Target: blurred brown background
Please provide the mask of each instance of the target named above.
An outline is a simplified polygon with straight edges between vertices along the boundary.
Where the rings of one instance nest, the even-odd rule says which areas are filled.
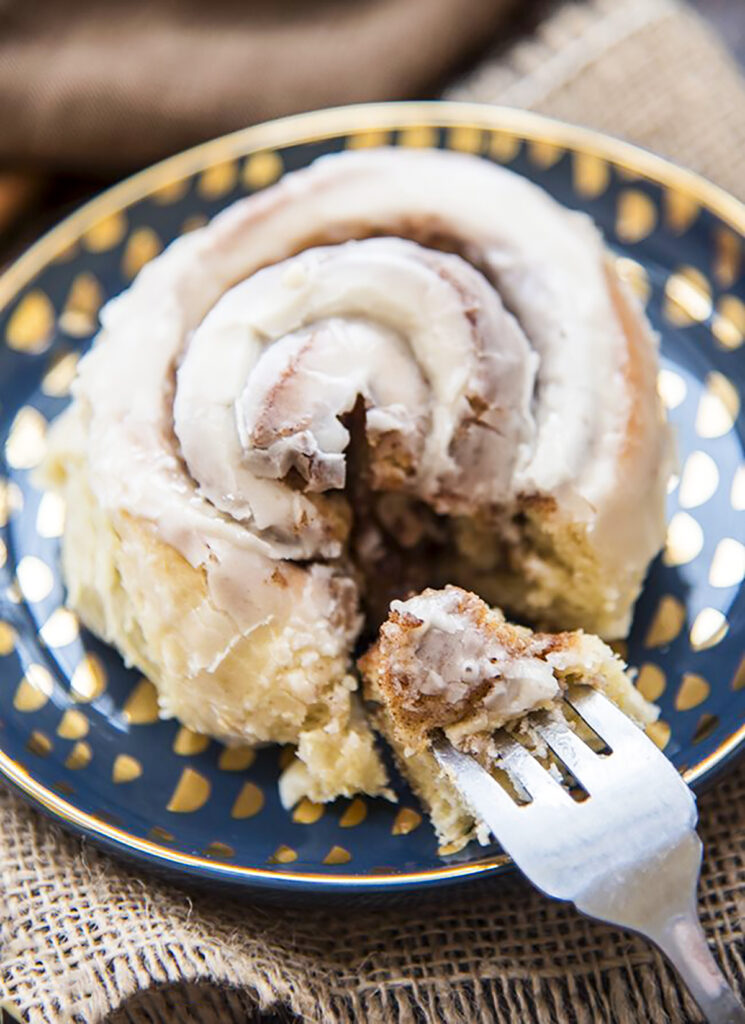
[[[280,6],[266,1],[251,5],[251,38],[231,36],[231,0],[223,1],[224,19],[206,18],[199,0],[168,0],[153,7],[82,0],[73,6],[48,0],[24,0],[23,5],[0,6],[0,94],[5,97],[0,146],[0,265],[7,262],[60,217],[126,173],[181,148],[234,127],[237,114],[248,123],[288,111],[367,99],[432,98],[496,43],[505,45],[540,19],[551,5],[545,0],[465,0],[458,6],[443,0],[381,0],[371,5],[335,5],[332,0],[309,5],[287,0]],[[689,0],[710,23],[745,66],[745,3],[741,0]],[[168,63],[189,61],[207,43],[221,53],[225,67],[206,70],[225,101],[224,106],[211,109],[196,77],[190,94]],[[106,67],[113,54],[121,67]],[[141,124],[150,124],[151,132],[142,133]],[[414,32],[418,45],[409,45]]]
[[[390,3],[391,11],[375,24],[364,25],[364,18],[348,26],[336,20],[332,38],[304,14],[293,30],[282,24],[279,36],[267,17],[271,4],[252,4],[259,40],[249,58],[268,50],[276,73],[276,52],[290,54],[284,65],[307,61],[317,49],[321,68],[325,50],[337,56],[350,33],[367,33],[363,49],[368,50],[371,65],[385,57],[386,66],[379,82],[366,82],[342,61],[331,77],[315,75],[307,81],[317,84],[304,102],[290,101],[290,109],[336,104],[368,96],[378,98],[433,97],[497,41],[506,45],[538,19],[550,3],[513,0],[473,1],[448,25],[445,5],[437,12],[438,0],[409,0],[409,5]],[[0,263],[5,263],[63,215],[129,171],[180,148],[178,121],[186,103],[200,104],[200,96],[168,97],[157,89],[139,96],[136,82],[119,80],[124,121],[132,103],[150,102],[153,112],[169,110],[169,126],[175,124],[172,144],[159,145],[158,138],[137,148],[130,167],[85,155],[78,166],[65,156],[64,136],[74,137],[76,121],[96,117],[95,62],[96,25],[103,17],[110,26],[118,4],[76,4],[81,29],[74,43],[85,54],[90,32],[90,57],[73,81],[78,90],[85,90],[84,74],[90,79],[90,112],[78,102],[69,104],[69,120],[59,115],[64,109],[63,97],[56,96],[52,143],[63,159],[45,158],[43,145],[37,145],[37,156],[18,160],[12,156],[13,132],[29,133],[24,100],[31,95],[33,115],[41,119],[42,104],[37,89],[28,85],[4,119],[5,149],[0,151]],[[745,3],[741,0],[690,0],[745,65]],[[440,34],[428,43],[420,66],[404,70],[394,49],[425,16],[443,19]],[[29,68],[46,68],[58,32],[63,29],[52,22],[28,54]],[[201,45],[200,5],[184,0],[166,5],[193,24],[193,46]],[[250,121],[273,115],[276,98],[264,89],[251,107]],[[49,18],[50,8],[63,17],[67,6],[27,0],[28,18]],[[132,56],[128,46],[140,40],[135,19],[130,38],[118,39],[118,50],[126,60]],[[173,22],[148,23],[147,36],[173,33]],[[141,56],[146,61],[169,59],[162,44]],[[292,95],[296,83],[290,78],[271,85]],[[214,118],[214,129],[204,136],[214,136],[231,126]],[[289,23],[298,4],[285,0]],[[322,18],[328,14],[326,3],[313,4]],[[183,145],[194,142],[183,125]],[[11,55],[9,72],[19,77]],[[429,67],[446,69],[432,77]],[[37,129],[49,135],[48,125]],[[137,110],[140,120],[147,111]],[[468,32],[462,25],[470,19]]]

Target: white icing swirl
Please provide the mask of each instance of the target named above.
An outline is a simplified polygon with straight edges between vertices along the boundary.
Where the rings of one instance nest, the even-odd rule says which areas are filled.
[[[86,411],[85,448],[98,503],[152,521],[162,538],[206,574],[213,600],[244,632],[273,615],[272,565],[279,559],[337,559],[344,551],[351,520],[344,487],[348,433],[342,419],[362,397],[367,411],[365,428],[376,486],[417,496],[439,513],[466,516],[497,505],[508,507],[521,495],[550,496],[570,519],[583,518],[609,568],[637,582],[660,542],[663,445],[654,397],[654,345],[647,334],[642,400],[634,410],[627,340],[608,281],[601,237],[586,217],[567,212],[531,183],[486,161],[453,153],[382,150],[330,156],[224,211],[208,226],[181,238],[143,270],[131,288],[102,311],[103,332],[81,365],[74,395]],[[443,241],[471,261],[420,246]],[[619,466],[632,444],[632,472],[622,481]],[[337,570],[317,566],[316,583]],[[630,439],[630,424],[635,418],[639,437]]]
[[[201,491],[217,509],[278,537],[287,557],[340,556],[342,538],[328,531],[327,506],[280,483],[295,468],[311,493],[343,490],[349,433],[341,421],[360,397],[365,401],[367,440],[379,459],[382,476],[387,462],[404,460],[411,470],[389,484],[422,498],[442,512],[468,511],[511,497],[520,457],[530,449],[536,432],[530,408],[536,359],[515,321],[483,276],[457,256],[433,252],[401,239],[372,239],[304,252],[285,263],[266,268],[227,292],[196,330],[178,372],[173,421],[186,464]]]

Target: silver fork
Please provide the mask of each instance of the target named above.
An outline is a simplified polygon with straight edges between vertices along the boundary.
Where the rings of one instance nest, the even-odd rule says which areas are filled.
[[[496,766],[506,771],[519,796],[530,801],[520,804],[472,757],[455,749],[444,737],[434,740],[434,755],[478,818],[482,820],[529,880],[547,895],[574,903],[583,914],[639,932],[654,942],[673,964],[710,1024],[745,1024],[745,1013],[711,954],[695,908],[703,845],[696,833],[697,813],[694,795],[668,759],[634,723],[603,695],[586,687],[576,687],[566,701],[612,751],[598,755],[576,733],[561,714],[540,713],[529,717],[534,730],[589,796],[580,802],[574,799],[559,780],[559,773],[550,772],[523,746],[505,732],[495,734]]]

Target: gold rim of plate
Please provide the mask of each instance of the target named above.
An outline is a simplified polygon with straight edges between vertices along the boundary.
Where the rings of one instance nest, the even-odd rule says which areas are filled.
[[[278,148],[373,132],[383,135],[409,127],[455,128],[460,130],[497,132],[600,158],[638,178],[646,179],[684,196],[710,211],[739,235],[745,235],[745,205],[711,182],[650,152],[598,132],[518,109],[469,103],[432,101],[354,105],[301,114],[242,129],[199,145],[137,173],[85,204],[37,241],[0,276],[0,313],[15,297],[19,291],[98,222],[150,195],[219,163]],[[66,823],[119,846],[180,867],[235,879],[312,883],[323,886],[388,887],[475,876],[503,866],[504,856],[491,856],[477,862],[448,865],[422,871],[367,875],[292,871],[218,863],[204,857],[182,853],[134,835],[87,814],[34,779],[26,769],[0,750],[0,773],[40,805]],[[689,784],[715,768],[745,739],[745,723],[708,756],[682,773]]]

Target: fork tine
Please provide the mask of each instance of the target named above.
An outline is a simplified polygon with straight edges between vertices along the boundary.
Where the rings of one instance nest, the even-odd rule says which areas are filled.
[[[611,701],[596,690],[583,687],[577,687],[569,692],[565,699],[593,730],[614,750],[625,741],[638,743],[643,734],[642,730],[637,726]]]
[[[551,803],[555,805],[572,804],[572,799],[557,780],[519,743],[505,734],[497,734],[494,744],[498,764],[528,792],[534,802],[539,801],[543,804]]]
[[[537,716],[532,725],[533,729],[547,744],[556,756],[590,794],[593,789],[592,783],[596,780],[603,767],[603,761],[570,727],[562,716],[557,714],[553,716],[545,715]]]
[[[519,820],[521,809],[497,781],[472,757],[459,751],[445,738],[433,739],[432,750],[439,765],[451,778],[477,818],[484,821],[496,837],[495,822],[504,826],[515,825]]]

